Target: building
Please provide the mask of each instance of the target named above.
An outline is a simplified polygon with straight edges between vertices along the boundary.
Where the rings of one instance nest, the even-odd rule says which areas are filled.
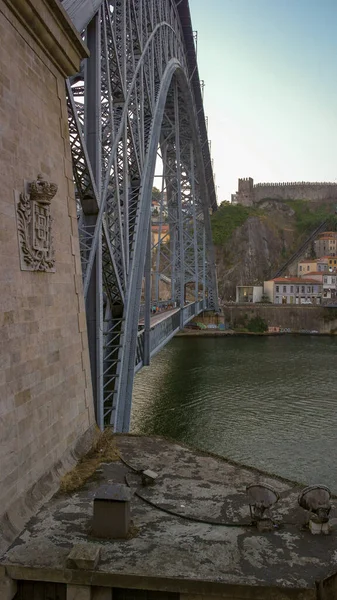
[[[157,246],[159,241],[159,238],[162,243],[168,243],[170,238],[169,224],[152,224],[151,227],[151,243],[152,247]]]
[[[328,269],[329,263],[328,265],[329,257],[325,256],[322,257],[317,259],[317,271],[322,272],[327,271]]]
[[[301,277],[305,274],[310,272],[317,271],[318,269],[317,263],[317,259],[305,259],[299,262],[298,263],[298,276]]]
[[[337,269],[337,257],[330,257],[329,255],[328,260],[328,269],[331,273],[331,271],[336,271]]]
[[[277,304],[320,304],[322,295],[322,284],[315,279],[292,277],[278,277],[264,282],[264,293],[272,303]]]
[[[262,298],[263,292],[263,286],[245,286],[236,286],[236,303],[243,303],[247,302],[251,303],[260,302]]]
[[[324,232],[319,234],[317,238],[314,242],[314,246],[315,252],[317,257],[328,256],[337,256],[337,232]]]
[[[330,256],[325,256],[320,258],[314,259],[304,259],[298,262],[298,266],[297,273],[299,277],[306,276],[309,272],[311,277],[312,272],[321,272],[328,271]]]
[[[333,273],[324,273],[323,276],[323,295],[322,297],[323,301],[326,300],[335,299],[337,294],[336,295],[337,285],[337,273],[335,272]]]
[[[321,284],[323,284],[323,279],[324,273],[320,271],[312,271],[308,274],[304,274],[301,276],[300,277],[302,281],[304,279],[302,278],[306,278],[310,277],[310,279],[314,280]]]

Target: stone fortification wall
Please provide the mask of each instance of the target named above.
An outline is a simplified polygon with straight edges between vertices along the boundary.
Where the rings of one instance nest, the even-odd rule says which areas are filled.
[[[323,182],[294,182],[272,183],[262,183],[254,184],[253,178],[242,178],[238,180],[238,191],[232,195],[232,202],[241,204],[247,206],[251,206],[255,203],[264,199],[293,200],[300,199],[317,201],[331,199],[337,199],[337,183]]]
[[[313,200],[322,200],[334,198],[337,200],[337,184],[333,183],[315,182],[300,182],[290,183],[261,183],[253,185],[253,194],[254,202],[257,202],[266,198],[286,200],[294,200],[298,199]]]
[[[64,77],[78,70],[81,56],[85,56],[85,49],[56,0],[0,0],[0,187],[0,329],[0,516],[1,536],[8,541],[27,514],[46,493],[54,491],[52,474],[59,477],[65,464],[80,439],[95,428],[89,363],[76,212],[68,131]],[[18,218],[15,200],[15,189],[19,195],[24,191],[24,180],[35,181],[39,173],[59,187],[50,205],[55,254],[55,272],[23,270],[18,237]],[[43,217],[39,226],[44,229]]]

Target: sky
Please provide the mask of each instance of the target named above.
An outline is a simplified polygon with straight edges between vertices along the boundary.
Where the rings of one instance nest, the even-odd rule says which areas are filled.
[[[219,202],[229,199],[237,189],[237,178],[252,176],[255,182],[316,181],[337,181],[337,0],[189,0],[193,29],[198,32],[197,54],[200,79],[205,81],[204,97],[205,113],[208,117],[209,135]]]

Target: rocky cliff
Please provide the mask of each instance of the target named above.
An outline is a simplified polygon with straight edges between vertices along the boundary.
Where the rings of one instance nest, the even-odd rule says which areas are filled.
[[[213,240],[215,244],[219,294],[222,301],[235,300],[235,289],[236,285],[252,284],[257,285],[270,278],[295,251],[306,238],[324,219],[332,217],[335,209],[335,201],[324,202],[292,201],[285,202],[278,200],[268,199],[260,202],[253,208],[223,203],[217,212],[212,215]]]

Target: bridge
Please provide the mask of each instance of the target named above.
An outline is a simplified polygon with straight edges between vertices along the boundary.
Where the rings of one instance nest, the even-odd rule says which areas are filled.
[[[90,51],[90,57],[84,60],[78,73],[67,80],[68,116],[75,188],[92,382],[96,419],[100,428],[111,424],[117,432],[129,431],[134,376],[190,319],[205,309],[217,309],[218,297],[209,213],[217,208],[216,198],[189,6],[186,0],[63,0],[63,6]],[[170,293],[165,303],[173,308],[151,318],[151,311],[162,304],[159,290],[161,280],[169,285]],[[158,238],[154,241],[151,236],[153,181],[160,191],[156,220]],[[187,287],[190,297],[187,303]]]

